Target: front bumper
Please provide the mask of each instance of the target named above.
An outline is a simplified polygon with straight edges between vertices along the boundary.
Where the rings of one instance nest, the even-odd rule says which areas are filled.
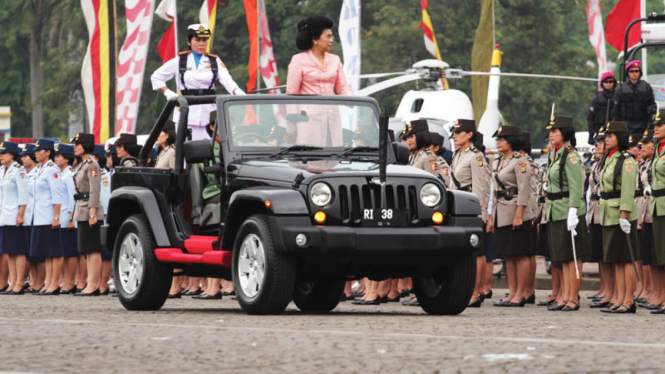
[[[406,251],[414,253],[420,253],[460,255],[477,253],[482,245],[483,236],[482,223],[481,219],[467,219],[465,226],[449,226],[411,227],[388,228],[378,227],[320,226],[313,226],[307,217],[303,220],[294,218],[287,219],[272,217],[271,224],[276,246],[279,250],[310,254],[364,254]],[[304,246],[296,245],[296,237],[300,234],[304,234],[308,240]],[[474,247],[470,244],[472,235],[476,235],[479,239],[479,244]]]

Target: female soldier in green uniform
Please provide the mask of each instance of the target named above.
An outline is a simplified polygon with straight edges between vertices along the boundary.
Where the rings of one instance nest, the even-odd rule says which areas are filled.
[[[567,116],[555,116],[549,123],[546,128],[549,132],[550,145],[555,149],[550,155],[549,167],[547,171],[548,188],[546,213],[549,221],[548,225],[552,254],[552,261],[562,262],[562,292],[556,304],[552,304],[548,309],[553,310],[574,311],[579,310],[579,303],[578,296],[581,284],[581,277],[583,260],[589,256],[588,236],[585,219],[586,207],[583,190],[584,171],[582,165],[582,160],[575,148],[575,131],[572,118]],[[576,250],[577,264],[580,277],[577,276],[574,252]],[[575,248],[573,248],[573,237],[575,242]]]
[[[626,122],[609,122],[606,128],[605,143],[608,154],[600,174],[601,199],[600,204],[600,217],[603,228],[603,252],[604,262],[614,264],[616,285],[615,294],[608,308],[601,309],[602,312],[621,313],[635,313],[636,309],[633,298],[636,287],[636,276],[632,260],[638,261],[641,257],[639,251],[634,250],[638,248],[637,225],[637,206],[634,199],[637,173],[637,167],[635,159],[628,153],[628,127]]]
[[[665,306],[662,304],[665,300],[665,115],[659,114],[655,124],[654,133],[655,142],[653,160],[651,166],[651,194],[649,210],[653,218],[653,228],[655,251],[655,258],[652,259],[652,270],[655,276],[656,282],[659,289],[659,296],[652,298],[649,303],[654,304],[660,302],[660,307],[650,312],[656,314],[665,314]]]

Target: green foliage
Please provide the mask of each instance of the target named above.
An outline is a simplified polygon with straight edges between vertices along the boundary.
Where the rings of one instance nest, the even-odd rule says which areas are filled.
[[[66,136],[71,114],[85,116],[80,79],[80,68],[88,41],[88,33],[80,7],[80,0],[29,0],[24,2],[0,1],[0,22],[3,26],[3,36],[0,40],[0,71],[4,72],[0,85],[0,105],[12,106],[12,129],[15,136],[31,136],[31,121],[29,51],[31,27],[40,26],[44,51],[44,90],[40,94],[44,107],[45,136]],[[589,62],[595,63],[595,54],[589,42],[585,11],[587,0],[496,0],[496,39],[504,53],[502,71],[596,77],[597,71]],[[424,48],[419,1],[362,0],[362,73],[403,71],[419,60],[432,58]],[[544,135],[543,129],[553,102],[557,103],[558,113],[572,115],[579,130],[584,130],[587,105],[596,90],[592,83],[520,78],[501,78],[500,108],[507,122],[533,132],[534,147]],[[470,69],[472,47],[480,14],[480,1],[430,0],[430,14],[443,58],[450,66]],[[341,7],[341,0],[298,1],[270,0],[266,4],[272,39],[281,83],[285,84],[288,65],[292,56],[298,52],[294,43],[295,26],[300,19],[309,15],[326,14],[337,23]],[[213,50],[225,63],[237,83],[244,88],[248,79],[249,41],[243,1],[219,1]],[[157,44],[168,26],[167,22],[155,17],[151,36],[138,120],[138,133],[145,133],[150,129],[165,104],[162,94],[151,91],[150,74],[162,64],[157,52]],[[197,22],[201,1],[178,1],[178,39],[180,50],[186,49],[186,26]],[[418,83],[409,83],[377,93],[374,97],[392,113],[396,110],[400,99],[408,89],[418,89]],[[126,32],[123,0],[117,0],[118,48],[122,46]],[[665,68],[665,59],[656,52],[650,53],[649,70],[654,73]],[[451,87],[461,90],[470,96],[470,79],[450,81]],[[39,4],[47,8],[38,19],[33,19],[30,7]],[[605,18],[617,0],[602,1]],[[607,49],[609,60],[616,58],[617,52],[608,44]],[[337,43],[332,52],[341,56],[341,45]],[[660,11],[654,3],[647,11]],[[362,82],[363,87],[374,82],[367,80]]]

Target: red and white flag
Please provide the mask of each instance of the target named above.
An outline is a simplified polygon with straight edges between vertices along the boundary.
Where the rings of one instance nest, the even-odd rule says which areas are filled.
[[[640,17],[641,13],[640,0],[620,0],[614,7],[606,19],[605,34],[607,42],[620,52],[623,52],[625,32],[630,22]],[[641,24],[638,23],[631,28],[628,40],[628,49],[640,42],[641,36]]]
[[[177,11],[176,0],[163,0],[154,12],[160,18],[166,21],[171,22],[171,26],[167,30],[160,41],[157,46],[159,55],[164,63],[176,57],[178,52],[177,41]]]
[[[200,10],[199,17],[200,23],[208,25],[211,35],[207,48],[207,52],[210,52],[213,44],[214,31],[216,20],[217,0],[204,0],[204,1]]]
[[[251,47],[250,58],[248,66],[250,77],[247,87],[248,92],[256,89],[256,76],[259,71],[267,88],[279,86],[278,72],[274,55],[269,29],[265,4],[263,0],[244,0]],[[270,93],[277,93],[281,90],[271,90]],[[256,56],[260,49],[260,56]],[[260,28],[257,29],[257,23]],[[256,7],[258,3],[258,11]]]
[[[598,73],[599,79],[607,70],[605,39],[602,21],[602,15],[600,5],[600,0],[589,0],[586,10],[587,14],[587,21],[589,28],[589,40],[596,52],[598,67]]]
[[[127,23],[127,35],[119,54],[117,80],[118,89],[117,96],[117,112],[116,133],[135,133],[143,79],[147,57],[155,4],[155,0],[125,0]]]

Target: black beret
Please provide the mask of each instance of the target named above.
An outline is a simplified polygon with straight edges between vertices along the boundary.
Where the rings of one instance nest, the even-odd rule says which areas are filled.
[[[522,132],[520,128],[513,126],[501,126],[493,135],[493,137],[517,136],[523,135],[522,134]]]
[[[452,130],[453,134],[460,131],[469,132],[475,132],[476,130],[476,124],[474,120],[462,119],[458,119],[460,120],[457,120]]]
[[[121,133],[118,138],[114,144],[115,146],[137,144],[137,139],[136,135],[128,133]]]
[[[71,139],[71,143],[75,144],[78,143],[89,143],[94,144],[95,142],[95,137],[93,134],[87,133],[78,133],[75,137]]]
[[[402,137],[403,138],[407,137],[413,134],[419,133],[420,132],[429,131],[428,124],[427,120],[421,119],[420,120],[416,120],[412,121],[407,125],[405,126]]]

